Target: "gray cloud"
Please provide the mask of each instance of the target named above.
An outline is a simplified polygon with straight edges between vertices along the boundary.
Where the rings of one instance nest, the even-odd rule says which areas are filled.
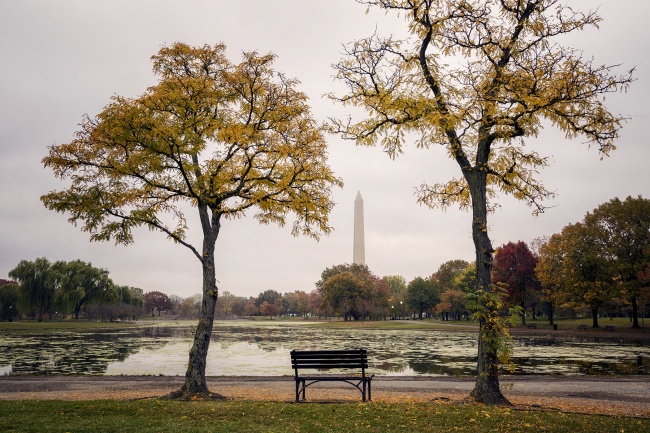
[[[365,15],[365,7],[349,0],[311,1],[300,0],[272,1],[157,1],[11,0],[0,2],[0,120],[0,279],[21,260],[45,256],[51,260],[79,258],[108,269],[116,282],[188,297],[200,290],[200,265],[190,253],[157,234],[142,230],[136,234],[136,244],[128,247],[88,242],[88,235],[66,222],[66,216],[49,212],[40,205],[39,195],[63,186],[39,163],[50,145],[70,141],[84,114],[96,115],[113,95],[136,96],[155,82],[149,58],[162,46],[179,40],[194,45],[224,42],[233,61],[243,49],[277,53],[277,69],[302,81],[301,89],[309,95],[316,117],[345,116],[347,111],[320,96],[341,86],[333,81],[331,65],[340,58],[341,44],[374,32],[403,34],[402,21],[376,13]],[[352,144],[331,136],[330,163],[346,185],[333,195],[337,204],[330,218],[336,232],[318,242],[290,236],[289,229],[258,225],[251,217],[225,223],[217,245],[218,277],[222,289],[249,297],[269,288],[281,291],[311,290],[325,267],[351,261],[353,204],[357,189],[363,193],[365,207],[366,261],[377,275],[400,274],[408,279],[432,274],[442,262],[458,258],[473,260],[469,214],[452,209],[445,212],[418,207],[413,192],[424,181],[436,183],[458,175],[456,166],[441,149],[421,150],[411,147],[393,162],[378,149],[357,148]],[[601,161],[597,152],[550,129],[526,143],[552,158],[552,165],[540,174],[547,188],[559,192],[552,208],[536,219],[524,204],[507,198],[499,200],[503,207],[490,218],[494,246],[513,240],[527,241],[562,230],[563,225],[580,220],[586,212],[616,196],[639,195],[650,196],[646,128],[650,71],[647,49],[650,31],[644,21],[650,12],[650,3],[639,0],[621,3],[607,2],[599,8],[604,20],[599,31],[589,31],[567,41],[602,63],[622,63],[626,69],[637,65],[637,80],[627,94],[609,96],[610,108],[632,116],[613,155]],[[593,7],[589,0],[571,1],[572,6],[581,9]]]

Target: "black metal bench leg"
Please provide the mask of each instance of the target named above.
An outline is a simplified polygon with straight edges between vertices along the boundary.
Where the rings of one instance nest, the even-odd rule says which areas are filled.
[[[305,394],[305,380],[302,380],[302,400],[305,400],[306,399]]]
[[[298,402],[299,400],[299,385],[300,381],[296,379],[295,382],[295,401]]]

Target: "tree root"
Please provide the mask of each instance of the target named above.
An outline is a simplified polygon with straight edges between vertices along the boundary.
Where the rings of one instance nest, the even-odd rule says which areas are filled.
[[[479,392],[476,388],[470,393],[470,397],[474,399],[478,403],[480,403],[492,406],[509,407],[514,405],[500,392]]]
[[[224,396],[220,394],[208,391],[209,390],[195,391],[194,392],[181,389],[164,396],[160,399],[170,400],[187,401],[219,401],[228,400],[228,397]]]

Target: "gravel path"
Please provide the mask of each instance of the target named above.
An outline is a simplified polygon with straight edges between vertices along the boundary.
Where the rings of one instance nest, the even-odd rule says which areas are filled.
[[[519,409],[546,409],[573,412],[633,416],[650,418],[650,376],[605,377],[502,376],[501,380],[505,396]],[[43,399],[76,400],[153,398],[165,395],[179,388],[184,380],[180,377],[146,376],[2,376],[0,380],[0,400],[26,400]],[[387,377],[379,375],[373,379],[372,400],[378,402],[439,401],[459,402],[468,401],[468,395],[474,384],[474,378]],[[210,390],[235,400],[261,400],[294,402],[294,383],[292,377],[209,377],[208,384]],[[307,389],[307,402],[360,401],[360,393],[348,384],[324,382]]]

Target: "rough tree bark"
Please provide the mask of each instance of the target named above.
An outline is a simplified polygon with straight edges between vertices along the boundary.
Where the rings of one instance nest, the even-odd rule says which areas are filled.
[[[218,288],[216,284],[215,255],[215,247],[220,228],[220,214],[212,210],[212,219],[209,215],[210,211],[206,205],[199,205],[199,212],[204,236],[203,243],[202,270],[203,270],[202,301],[199,319],[195,332],[193,344],[191,349],[184,383],[180,389],[169,394],[168,398],[185,400],[194,399],[225,399],[225,397],[208,389],[205,377],[208,350],[209,348],[215,315],[215,308],[218,297]]]
[[[470,171],[464,169],[464,175],[468,182],[472,200],[472,235],[476,254],[477,290],[490,290],[492,285],[491,279],[494,250],[488,235],[487,224],[487,172],[475,169]],[[486,333],[495,332],[486,328],[486,322],[482,317],[479,321],[479,330],[477,375],[474,389],[470,394],[472,398],[485,404],[502,405],[510,405],[509,401],[504,397],[501,391],[498,374],[498,355],[496,351],[490,348],[490,344],[484,340]]]

